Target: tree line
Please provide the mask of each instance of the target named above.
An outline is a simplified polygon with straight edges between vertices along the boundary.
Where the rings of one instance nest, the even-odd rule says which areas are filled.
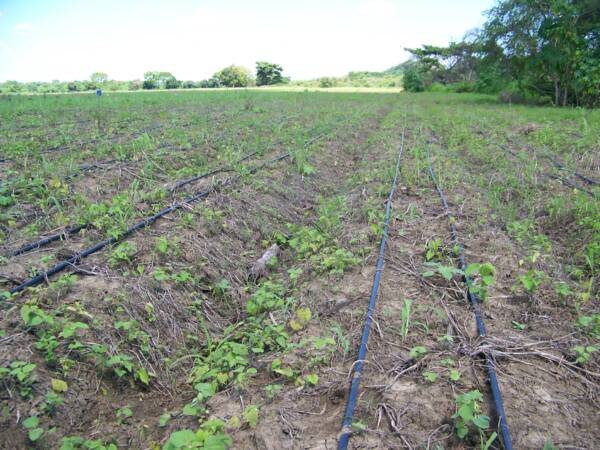
[[[470,33],[460,42],[454,42],[446,47],[424,45],[420,48],[407,49],[413,56],[405,68],[403,83],[405,89],[416,92],[426,90],[447,90],[462,92],[500,93],[501,98],[507,101],[544,104],[552,104],[556,106],[577,106],[600,107],[600,2],[596,0],[500,0],[486,13],[487,19],[482,28]]]
[[[240,87],[271,85],[286,83],[291,80],[283,75],[283,69],[281,65],[262,61],[257,61],[255,73],[244,67],[233,65],[224,68],[216,73],[209,79],[198,81],[187,80],[183,81],[179,80],[170,72],[149,71],[145,73],[143,80],[122,81],[110,80],[107,74],[103,72],[94,72],[88,80],[64,82],[56,80],[49,82],[35,82],[23,83],[16,81],[7,81],[0,84],[0,93],[56,93],[93,91],[100,89],[109,91],[130,90],[182,89],[201,88]]]

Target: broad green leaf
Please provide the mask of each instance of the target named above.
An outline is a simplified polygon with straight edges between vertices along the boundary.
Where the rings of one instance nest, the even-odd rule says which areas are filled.
[[[162,415],[161,415],[159,419],[159,426],[162,427],[166,426],[166,424],[170,421],[172,416],[170,414],[166,413]]]
[[[23,426],[27,429],[31,429],[36,428],[39,424],[39,418],[36,416],[32,416],[23,421]]]
[[[470,405],[464,404],[460,406],[458,410],[458,415],[466,422],[470,422],[473,417],[473,409]]]
[[[319,376],[316,374],[310,374],[306,376],[305,375],[305,380],[308,384],[313,386],[317,385],[317,384],[319,380]]]
[[[196,434],[190,430],[186,429],[172,433],[164,447],[164,449],[181,449],[190,447],[196,440]]]
[[[259,410],[257,406],[255,405],[250,405],[244,410],[243,415],[244,420],[248,423],[248,424],[251,428],[255,428],[257,426],[259,417]]]
[[[28,438],[33,442],[34,442],[40,438],[43,434],[44,433],[44,429],[40,428],[36,428],[31,430],[30,430],[28,434]]]
[[[474,417],[473,417],[472,421],[478,428],[483,429],[487,429],[489,426],[489,422],[490,420],[488,416],[484,415],[478,415]]]

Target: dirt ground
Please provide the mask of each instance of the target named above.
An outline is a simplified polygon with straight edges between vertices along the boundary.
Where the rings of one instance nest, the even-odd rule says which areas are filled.
[[[433,166],[444,175],[454,169],[444,158],[445,135],[423,131],[411,100],[386,99],[359,123],[346,119],[335,134],[321,140],[308,159],[315,173],[302,173],[288,158],[216,191],[198,206],[189,205],[127,239],[134,251],[121,266],[112,265],[109,252],[100,252],[76,264],[74,280],[45,285],[11,299],[0,311],[0,367],[8,367],[12,361],[27,361],[37,366],[31,395],[22,397],[19,386],[5,377],[1,379],[0,448],[59,448],[62,437],[81,436],[125,449],[160,449],[174,431],[198,428],[207,418],[223,419],[234,449],[336,449],[373,280],[380,236],[374,229],[383,214],[394,162],[404,133],[404,149],[397,194],[394,198],[385,260],[350,444],[352,449],[455,449],[480,448],[482,436],[474,430],[463,440],[455,433],[456,396],[477,389],[483,394],[482,412],[492,418],[484,440],[498,428],[483,358],[491,354],[497,373],[515,449],[600,449],[598,381],[600,376],[597,354],[585,365],[575,363],[571,348],[585,341],[574,327],[576,316],[550,288],[544,287],[533,296],[515,292],[514,286],[529,253],[485,207],[486,201],[466,176],[444,188],[454,219],[447,216],[424,166],[425,146],[433,146]],[[281,236],[293,234],[288,223],[318,229],[324,218],[323,201],[342,197],[344,206],[335,211],[335,243],[361,258],[338,273],[317,270],[312,259],[301,259],[289,242],[283,243],[275,265],[269,268],[267,279],[280,281],[293,294],[293,308],[272,311],[264,323],[286,326],[291,345],[286,348],[250,355],[250,366],[257,371],[245,384],[229,383],[208,400],[201,418],[181,413],[196,394],[189,377],[213,339],[220,339],[226,327],[247,322],[247,303],[263,280],[248,280],[249,267]],[[457,264],[448,224],[455,219],[467,262],[492,262],[497,277],[482,307],[488,338],[480,339],[461,277],[426,276],[428,242],[441,241],[440,261]],[[32,305],[56,314],[55,319],[86,324],[75,331],[78,345],[72,340],[59,343],[57,358],[50,363],[39,348],[40,330],[23,325],[23,305]],[[32,264],[45,255],[70,256],[102,237],[92,228],[50,246],[11,259],[0,272],[19,281],[27,278]],[[73,188],[93,198],[113,195],[134,181],[143,163],[133,161],[116,178],[100,172],[73,180]],[[89,356],[94,343],[108,347],[111,355],[127,353],[152,375],[147,385],[131,377],[117,377]],[[61,404],[49,414],[47,395],[57,377],[69,383]],[[38,416],[45,431],[41,440],[28,441],[24,418]],[[309,308],[312,318],[298,330],[288,325],[298,307]],[[249,404],[259,406],[258,423],[235,425]],[[191,273],[193,282],[160,281],[156,271],[172,274]],[[276,360],[299,375],[294,379],[271,370]],[[189,186],[190,193],[214,185],[214,176]],[[211,162],[215,157],[208,142],[197,150]],[[552,273],[559,263],[542,259],[539,266]],[[464,175],[477,170],[478,162],[472,159],[464,165]],[[275,142],[266,157],[273,157],[287,148]],[[410,321],[404,335],[403,312],[410,301]],[[568,252],[556,239],[552,253],[557,256]],[[156,251],[161,237],[170,243],[167,252]],[[135,205],[140,215],[151,211],[148,203]],[[318,383],[298,382],[314,373]],[[289,277],[290,269],[301,269],[297,280]],[[158,425],[166,412],[173,416],[166,424]],[[267,393],[272,385],[281,386],[275,396]],[[228,283],[221,293],[218,287],[223,278]],[[415,347],[425,348],[421,355],[414,356]],[[122,416],[125,407],[133,414]],[[489,448],[502,448],[497,441]]]

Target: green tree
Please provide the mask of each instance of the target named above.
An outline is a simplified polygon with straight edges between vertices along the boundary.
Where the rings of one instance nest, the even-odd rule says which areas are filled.
[[[598,101],[600,82],[600,10],[596,0],[502,0],[488,12],[488,20],[483,28],[482,39],[502,49],[495,55],[495,59],[506,65],[511,76],[518,81],[522,88],[531,90],[540,94],[552,96],[555,106],[580,103],[593,104]]]
[[[256,64],[256,84],[257,86],[278,84],[283,82],[282,72],[283,70],[282,66],[278,65],[278,64],[261,61],[257,61]]]
[[[251,80],[251,74],[250,70],[244,67],[239,66],[231,65],[214,74],[213,77],[218,81],[220,86],[229,87],[246,87],[250,84]]]
[[[106,73],[102,72],[95,72],[90,75],[90,81],[95,84],[97,85],[101,85],[104,83],[108,80],[108,76]]]
[[[148,71],[144,75],[143,89],[171,89],[180,87],[180,82],[169,72]]]

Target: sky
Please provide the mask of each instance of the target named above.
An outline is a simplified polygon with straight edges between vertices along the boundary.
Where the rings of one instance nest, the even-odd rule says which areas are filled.
[[[169,71],[180,80],[202,80],[231,63],[254,69],[256,60],[274,62],[283,66],[285,75],[297,79],[311,79],[323,76],[341,76],[351,71],[369,70],[381,71],[405,61],[409,55],[404,49],[427,44],[446,45],[452,40],[460,40],[466,32],[483,25],[483,12],[493,6],[494,0],[226,0],[215,1],[189,0],[0,0],[0,80],[39,81],[88,79],[91,73],[98,71],[106,72],[110,79],[125,80],[142,79],[145,71]]]

